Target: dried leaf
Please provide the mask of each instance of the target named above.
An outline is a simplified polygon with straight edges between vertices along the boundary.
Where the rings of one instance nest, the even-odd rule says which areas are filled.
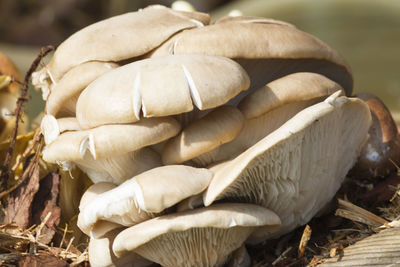
[[[68,266],[68,264],[66,261],[54,256],[50,254],[40,253],[42,254],[36,255],[32,255],[21,257],[18,262],[18,266],[23,267],[29,267],[33,266],[37,267],[41,266],[46,267],[61,267]]]
[[[35,196],[33,203],[32,212],[33,217],[32,220],[33,224],[37,225],[41,225],[42,222],[44,222],[44,218],[50,213],[52,213],[43,226],[40,230],[40,236],[38,237],[38,241],[45,244],[49,244],[53,237],[56,231],[56,226],[58,226],[60,222],[61,210],[57,205],[57,201],[59,194],[59,189],[60,175],[56,170],[55,172],[50,173],[44,178],[40,181],[40,185],[39,190]]]
[[[28,177],[17,189],[11,192],[10,196],[8,200],[8,204],[6,209],[7,213],[4,220],[4,223],[8,224],[13,222],[18,225],[22,229],[26,229],[30,224],[32,204],[33,199],[35,195],[39,188],[39,175],[40,169],[38,164],[33,164]],[[27,160],[29,162],[33,157]]]

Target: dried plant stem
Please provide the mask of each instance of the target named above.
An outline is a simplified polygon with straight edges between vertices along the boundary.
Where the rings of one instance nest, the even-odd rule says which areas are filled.
[[[20,97],[18,98],[16,108],[14,113],[16,117],[15,126],[11,135],[11,139],[9,147],[3,164],[1,169],[0,184],[0,191],[4,191],[7,181],[11,174],[10,173],[9,166],[11,162],[16,143],[16,139],[18,131],[18,125],[22,115],[24,106],[23,108],[24,103],[28,100],[28,86],[29,80],[33,72],[35,71],[43,57],[45,57],[47,54],[55,49],[54,46],[47,46],[42,48],[40,53],[31,65],[25,76],[21,91]]]

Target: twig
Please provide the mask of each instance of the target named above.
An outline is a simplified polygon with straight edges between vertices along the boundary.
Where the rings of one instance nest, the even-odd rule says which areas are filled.
[[[305,250],[307,246],[307,244],[310,239],[312,231],[310,226],[308,225],[307,224],[303,232],[299,246],[298,251],[298,258],[302,258],[304,256]]]
[[[20,97],[18,98],[15,110],[15,114],[16,118],[15,122],[15,126],[11,135],[11,139],[9,147],[3,164],[1,169],[0,184],[0,191],[3,191],[6,184],[10,175],[9,170],[9,166],[11,162],[15,147],[16,143],[16,139],[18,131],[18,125],[22,115],[23,111],[23,105],[28,99],[28,86],[29,80],[33,72],[35,71],[43,57],[45,57],[47,54],[55,49],[54,46],[47,46],[42,48],[40,53],[31,65],[25,76],[21,91]]]

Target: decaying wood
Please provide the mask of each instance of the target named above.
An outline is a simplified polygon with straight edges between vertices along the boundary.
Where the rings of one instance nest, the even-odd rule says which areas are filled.
[[[307,246],[308,241],[310,240],[312,231],[310,226],[308,225],[307,224],[303,232],[303,235],[302,235],[298,250],[298,257],[300,258],[304,256],[305,250]]]
[[[341,199],[338,200],[339,206],[339,210],[338,208],[335,214],[336,216],[340,216],[351,220],[354,221],[366,224],[373,227],[377,227],[389,223],[386,220],[368,211],[349,202]]]
[[[332,258],[328,259],[323,263],[317,266],[325,267],[344,266],[396,266],[400,265],[400,227],[384,230],[379,233],[366,238],[346,248],[338,253]]]

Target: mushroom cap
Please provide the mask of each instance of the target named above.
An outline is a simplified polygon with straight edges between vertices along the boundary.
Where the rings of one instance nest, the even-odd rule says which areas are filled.
[[[179,114],[193,110],[193,104],[201,110],[213,108],[224,104],[239,93],[249,87],[249,79],[245,71],[235,62],[226,58],[202,55],[179,55],[141,60],[120,67],[105,74],[90,84],[79,97],[76,109],[76,116],[82,128],[89,128],[108,123],[128,123],[138,121],[142,113],[143,117],[156,117]]]
[[[227,57],[237,60],[244,68],[250,76],[252,88],[258,88],[271,81],[290,73],[305,71],[320,73],[340,84],[345,90],[347,95],[351,94],[353,83],[350,67],[338,53],[316,37],[290,26],[280,23],[265,23],[264,20],[233,18],[224,22],[193,29],[183,31],[177,34],[152,52],[151,58],[171,54],[202,54]]]
[[[61,109],[65,102],[75,96],[80,94],[83,89],[90,83],[98,77],[114,68],[118,67],[118,65],[112,62],[108,62],[90,61],[81,64],[69,70],[52,88],[51,92],[48,92],[50,96],[43,96],[43,99],[47,99],[46,104],[46,113],[51,115],[56,116]]]
[[[251,93],[241,100],[238,107],[246,118],[244,126],[242,130],[236,138],[230,142],[222,145],[207,153],[201,155],[193,160],[199,166],[206,166],[213,163],[230,159],[235,157],[281,126],[288,120],[303,109],[319,102],[338,90],[342,91],[341,87],[336,83],[319,74],[311,73],[301,72],[287,75],[278,79]]]
[[[153,217],[153,213],[158,213],[174,205],[187,197],[201,193],[208,185],[212,175],[210,171],[206,169],[200,169],[182,165],[172,165],[155,168],[140,174],[126,181],[117,187],[98,196],[81,211],[78,218],[78,226],[85,232],[89,232],[98,221],[104,220],[121,224],[121,225],[130,226]]]
[[[111,61],[115,62],[143,55],[159,45],[175,33],[184,29],[197,27],[203,24],[194,19],[199,18],[198,13],[184,12],[178,12],[160,5],[146,7],[136,12],[132,12],[106,19],[90,25],[73,34],[60,45],[55,52],[49,64],[34,75],[32,83],[36,86],[40,86],[47,90],[50,85],[58,82],[67,71],[76,66],[89,61]]]
[[[112,250],[112,244],[117,234],[121,232],[123,228],[119,228],[109,232],[102,238],[91,238],[88,246],[89,262],[91,266],[96,267],[127,266],[142,267],[151,265],[152,263],[135,253],[127,253],[124,257],[118,258],[115,256]]]
[[[18,81],[21,81],[21,75],[17,68],[10,58],[4,54],[0,52],[0,76],[4,75],[12,77]],[[12,93],[13,94],[17,94],[18,92],[19,86],[17,83],[13,82],[8,87],[8,91]]]
[[[90,157],[86,157],[82,160],[73,161],[75,164],[88,175],[92,182],[96,183],[104,181],[111,182],[118,185],[138,174],[148,170],[162,165],[161,158],[159,154],[149,147],[143,147],[143,148],[130,152],[111,156],[106,158],[96,159]]]
[[[206,208],[198,209],[157,217],[131,227],[121,232],[115,239],[113,245],[113,250],[116,255],[121,256],[128,252],[133,251],[146,258],[165,266],[218,266],[224,263],[231,252],[241,246],[244,241],[256,227],[269,225],[271,228],[280,226],[280,218],[271,211],[256,205],[236,203],[217,204]]]
[[[58,136],[55,140],[45,147],[43,154],[43,159],[48,162],[55,163],[58,161],[73,161],[85,159],[86,152],[90,152],[93,159],[108,158],[113,155],[123,154],[137,150],[143,147],[157,143],[167,139],[177,134],[180,130],[180,126],[177,121],[170,117],[163,117],[161,118],[153,118],[145,119],[133,124],[124,124],[106,125],[87,130],[66,132]]]
[[[283,234],[307,222],[333,197],[348,171],[355,162],[363,144],[366,140],[371,118],[368,108],[361,100],[343,97],[338,97],[339,91],[322,102],[304,109],[276,130],[232,160],[224,163],[219,167],[215,167],[213,179],[203,196],[206,207],[218,199],[232,200],[257,204],[270,209],[277,213],[282,221],[282,227],[277,234]],[[261,232],[259,236],[254,236],[254,242],[262,241],[265,237]]]
[[[288,103],[298,102],[315,98],[323,97],[327,97],[337,91],[342,91],[343,89],[340,85],[324,76],[316,73],[303,72],[299,72],[284,76],[269,83],[248,95],[239,103],[238,107],[245,117],[247,119],[255,118],[271,110]]]
[[[378,177],[383,177],[396,169],[396,167],[393,163],[400,165],[400,141],[396,124],[393,119],[388,109],[380,99],[372,94],[368,93],[360,93],[355,95],[364,101],[368,106],[371,112],[372,120],[372,124],[369,130],[369,138],[362,150],[355,166],[351,171],[352,176],[355,178],[370,179]]]
[[[242,113],[236,108],[232,106],[222,106],[217,108],[198,120],[190,124],[178,135],[168,140],[163,149],[162,160],[165,165],[180,163],[184,162],[198,156],[234,139],[241,131],[244,125],[244,119]]]
[[[49,144],[57,138],[60,134],[61,133],[68,131],[77,131],[81,130],[78,122],[76,118],[74,117],[68,117],[56,119],[53,115],[46,114],[42,118],[40,126],[42,134],[43,134],[45,140],[45,144]]]

